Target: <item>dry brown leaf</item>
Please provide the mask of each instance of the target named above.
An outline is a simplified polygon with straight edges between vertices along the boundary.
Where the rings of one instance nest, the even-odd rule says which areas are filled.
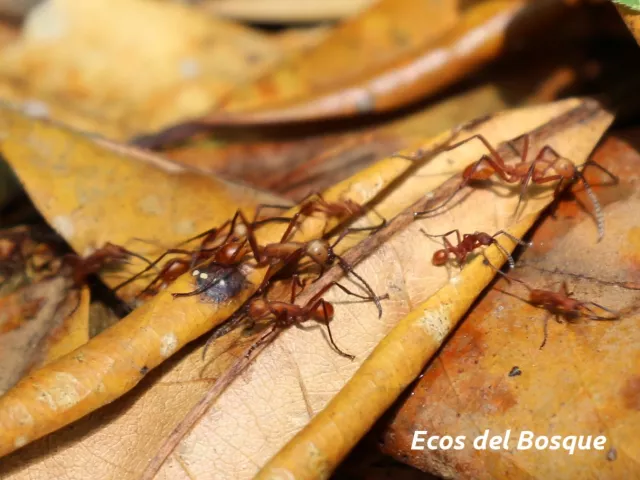
[[[594,160],[620,177],[621,185],[596,188],[596,193],[605,206],[606,235],[601,243],[593,243],[591,215],[579,205],[591,206],[580,187],[578,200],[562,202],[554,215],[542,222],[533,237],[534,247],[526,251],[512,275],[537,288],[556,290],[565,280],[576,299],[595,302],[623,313],[619,321],[591,321],[587,319],[560,324],[550,319],[548,341],[543,349],[539,348],[543,338],[543,322],[548,313],[497,290],[501,289],[527,299],[526,289],[520,284],[501,281],[483,298],[426,371],[395,416],[385,435],[384,451],[437,475],[454,475],[458,478],[632,478],[640,461],[636,430],[639,418],[640,357],[638,353],[640,291],[640,224],[638,220],[640,155],[635,149],[640,131],[636,129],[621,138],[609,138],[594,155]],[[604,435],[608,439],[603,449],[578,450],[571,456],[563,449],[556,451],[516,450],[518,439],[524,429],[539,435]],[[467,436],[466,448],[462,450],[410,451],[415,430],[426,430],[431,435]],[[484,432],[488,428],[491,436],[511,431],[508,450],[481,451],[472,449],[471,440]],[[611,185],[611,178],[596,169],[588,169],[591,184]]]
[[[357,269],[379,293],[389,293],[391,299],[384,302],[384,317],[379,321],[371,304],[340,303],[345,297],[333,291],[326,297],[336,303],[336,318],[332,324],[336,342],[358,358],[353,363],[339,356],[327,344],[321,329],[286,331],[256,359],[252,365],[221,394],[215,405],[176,447],[158,474],[158,478],[249,478],[299,430],[324,407],[358,369],[361,363],[390,329],[417,305],[431,297],[443,285],[451,284],[446,269],[432,267],[430,256],[439,246],[419,233],[420,226],[435,234],[454,227],[466,231],[482,230],[493,231],[509,223],[516,200],[513,196],[502,197],[491,190],[473,191],[473,198],[438,217],[415,222],[383,245]],[[153,376],[154,381],[101,411],[101,415],[88,417],[65,429],[6,458],[2,466],[5,478],[22,478],[46,472],[59,478],[69,478],[69,465],[96,478],[138,478],[163,445],[169,434],[206,393],[235,356],[229,349],[237,339],[232,336],[215,343],[210,353],[213,362],[203,366],[200,348],[186,353]],[[483,148],[472,142],[454,151],[443,153],[413,174],[397,182],[375,208],[390,218],[439,185],[453,173],[480,156]],[[583,104],[577,99],[555,104],[500,114],[478,128],[495,144],[513,138]],[[584,159],[610,121],[610,116],[599,112],[579,122],[568,124],[562,134],[545,138],[564,154],[579,161]],[[408,161],[391,157],[331,190],[357,193],[362,200],[377,194],[398,169],[407,169]],[[376,419],[374,410],[383,408],[383,404],[375,404],[358,425],[343,425],[349,432],[334,433],[350,440],[341,447],[347,448]],[[548,193],[527,202],[527,212],[537,212],[550,198]],[[304,455],[300,459],[305,465],[313,467]],[[490,205],[495,208],[478,209],[476,205]],[[53,444],[56,453],[46,456]],[[333,457],[328,468],[336,467]],[[320,428],[333,428],[325,422]]]
[[[50,333],[64,323],[61,313],[65,312],[59,308],[66,296],[66,282],[62,279],[57,279],[53,281],[37,283],[23,287],[10,294],[0,297],[0,394],[3,394],[30,370],[43,362],[47,355],[54,355],[58,344],[55,339],[49,337]]]
[[[21,37],[13,45],[0,50],[0,97],[22,105],[27,111],[57,119],[75,127],[116,138],[124,138],[199,115],[213,108],[230,89],[262,72],[280,56],[280,50],[268,37],[243,27],[207,16],[181,5],[145,0],[96,0],[89,2],[76,2],[72,0],[47,0],[34,9],[27,18]]]

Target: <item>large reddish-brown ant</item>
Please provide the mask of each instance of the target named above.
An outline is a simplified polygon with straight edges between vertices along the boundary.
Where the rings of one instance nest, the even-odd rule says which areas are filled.
[[[533,288],[523,281],[515,278],[510,277],[503,273],[498,272],[506,278],[508,282],[515,281],[525,286],[529,293],[529,299],[523,299],[509,292],[502,292],[520,299],[533,306],[543,309],[555,315],[556,321],[561,322],[561,317],[569,321],[575,320],[581,317],[585,317],[594,320],[615,320],[620,317],[620,313],[609,309],[597,303],[590,301],[583,301],[571,298],[573,293],[569,291],[565,280],[557,292]],[[547,342],[548,334],[548,324],[549,316],[547,315],[544,321],[544,337],[539,349],[542,349]],[[611,315],[605,316],[600,315],[591,307],[595,307]]]
[[[604,221],[601,206],[591,187],[580,170],[569,160],[563,157],[548,145],[543,147],[531,162],[526,161],[529,149],[529,136],[524,136],[524,143],[522,152],[518,152],[512,143],[507,144],[520,156],[521,162],[514,164],[507,164],[503,158],[484,136],[477,134],[450,146],[446,150],[454,149],[474,139],[480,140],[489,152],[476,161],[467,166],[462,173],[462,180],[452,194],[443,202],[434,208],[414,213],[416,217],[427,215],[447,205],[461,189],[475,181],[482,181],[496,175],[505,182],[511,184],[519,183],[521,187],[519,200],[515,211],[516,215],[530,183],[540,185],[558,180],[553,197],[557,197],[562,188],[568,183],[580,179],[588,196],[594,206],[596,222],[598,227],[599,241],[604,237]],[[595,166],[605,172],[617,183],[618,178],[602,166],[590,160],[584,164],[583,169],[589,165]],[[544,158],[548,155],[552,155],[551,159]]]
[[[157,293],[157,288],[163,285],[168,285],[197,264],[212,259],[216,263],[223,265],[231,265],[239,263],[250,250],[246,246],[247,242],[251,243],[251,249],[259,249],[253,233],[254,229],[270,222],[290,221],[291,219],[283,217],[273,217],[261,220],[257,220],[261,205],[256,211],[253,222],[249,222],[241,210],[237,211],[232,219],[226,221],[221,225],[208,230],[179,243],[178,246],[187,244],[198,239],[202,239],[200,245],[194,251],[181,248],[168,249],[141,271],[114,287],[115,292],[144,275],[159,264],[166,257],[170,255],[182,255],[184,258],[174,258],[167,261],[160,271],[139,294],[139,296],[147,293]],[[220,242],[221,236],[228,227],[228,231]]]
[[[258,288],[258,292],[263,292],[275,270],[274,265],[295,265],[304,257],[308,257],[321,268],[320,276],[326,267],[337,261],[341,268],[361,281],[372,297],[381,317],[382,308],[378,297],[366,281],[358,274],[352,268],[347,262],[334,252],[334,247],[349,233],[355,230],[361,231],[379,229],[380,225],[355,229],[346,229],[332,245],[325,239],[316,239],[306,242],[291,241],[290,237],[298,224],[300,216],[307,216],[317,211],[339,215],[351,210],[357,203],[349,201],[330,203],[325,201],[319,194],[317,199],[304,202],[301,208],[291,219],[280,241],[275,243],[268,244],[263,247],[259,246],[255,237],[252,226],[239,210],[231,223],[231,230],[235,230],[237,219],[240,219],[244,227],[242,231],[249,248],[256,261],[256,266],[270,266],[262,283]],[[236,264],[242,256],[234,254],[232,258],[214,258],[214,263],[226,266]],[[194,295],[202,293],[206,290],[206,285],[191,292],[172,294],[176,297]],[[246,253],[243,242],[243,255]]]
[[[513,258],[495,238],[501,234],[506,236],[515,243],[527,247],[532,245],[522,241],[504,230],[500,230],[492,236],[484,232],[476,232],[472,234],[467,234],[461,235],[458,229],[453,230],[441,235],[435,235],[429,234],[421,228],[420,230],[426,237],[442,237],[445,248],[435,251],[432,258],[432,264],[436,266],[442,266],[448,263],[452,254],[460,268],[465,263],[469,255],[476,249],[482,246],[486,246],[495,245],[501,252],[507,260],[512,269],[515,265]],[[446,237],[454,233],[457,235],[457,245],[453,245]]]
[[[293,275],[290,302],[269,300],[263,296],[256,297],[249,301],[243,309],[215,330],[205,344],[202,355],[204,360],[208,348],[212,342],[234,328],[245,318],[253,324],[268,319],[272,320],[270,329],[264,337],[259,342],[255,344],[245,353],[249,357],[253,350],[266,341],[278,331],[309,320],[313,320],[326,325],[330,343],[337,353],[352,360],[356,357],[343,351],[335,343],[330,326],[330,322],[334,315],[334,306],[322,297],[330,287],[336,286],[349,295],[365,300],[372,301],[373,297],[356,294],[337,282],[331,282],[326,285],[302,306],[294,304],[296,297],[304,290],[304,286],[300,283],[298,275]],[[296,293],[296,286],[301,286],[302,290]]]
[[[379,298],[365,279],[361,276],[339,255],[335,253],[334,249],[338,243],[344,239],[352,230],[348,229],[342,232],[331,245],[326,239],[316,239],[306,242],[299,242],[287,240],[288,235],[285,233],[281,242],[268,244],[261,249],[258,254],[259,264],[268,264],[272,266],[279,264],[284,265],[297,265],[305,256],[320,267],[319,277],[323,274],[325,269],[336,261],[343,270],[358,279],[369,293],[378,310],[380,318],[382,314],[382,307]],[[263,289],[271,276],[271,267],[258,290],[259,291]]]

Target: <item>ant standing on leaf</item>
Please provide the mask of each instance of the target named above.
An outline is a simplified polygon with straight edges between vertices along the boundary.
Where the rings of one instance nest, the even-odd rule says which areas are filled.
[[[290,302],[269,300],[263,296],[254,297],[247,305],[226,323],[217,328],[205,344],[202,355],[204,360],[208,348],[213,341],[227,333],[245,318],[249,319],[252,325],[263,320],[271,320],[270,330],[256,343],[251,346],[245,355],[249,357],[254,350],[271,338],[278,332],[294,325],[298,325],[309,320],[313,320],[326,326],[330,344],[337,353],[346,358],[353,360],[355,356],[347,353],[340,349],[336,344],[330,327],[330,323],[334,316],[334,306],[322,297],[330,287],[336,286],[349,295],[368,301],[373,301],[373,297],[356,294],[337,282],[330,282],[317,293],[301,306],[294,303],[297,296],[301,294],[305,287],[300,281],[298,275],[294,274],[292,280],[292,286]],[[296,286],[302,287],[300,291],[296,292]]]
[[[465,264],[468,257],[474,250],[482,246],[486,246],[495,245],[508,261],[511,268],[514,268],[515,264],[513,258],[495,238],[501,234],[506,236],[515,243],[525,247],[530,247],[532,243],[525,243],[504,230],[500,230],[492,236],[484,232],[476,232],[472,234],[467,234],[461,235],[458,229],[453,230],[444,234],[438,235],[429,234],[421,228],[420,231],[426,236],[432,238],[439,237],[443,238],[444,248],[434,252],[431,263],[435,266],[442,266],[448,263],[453,255],[460,269]],[[456,235],[458,244],[454,245],[446,238],[454,232]]]
[[[325,268],[335,261],[346,271],[358,279],[369,292],[381,316],[382,308],[378,297],[368,283],[341,257],[334,252],[335,246],[353,231],[358,231],[379,229],[380,225],[345,230],[332,245],[325,239],[316,239],[306,242],[297,242],[289,239],[298,224],[301,216],[308,216],[316,212],[321,212],[331,216],[342,216],[363,208],[352,201],[328,202],[319,194],[317,199],[306,201],[297,213],[289,220],[289,224],[279,242],[268,244],[263,247],[259,246],[255,237],[253,225],[247,221],[246,217],[239,211],[231,222],[231,231],[236,231],[237,225],[243,225],[242,233],[245,238],[239,243],[223,243],[214,258],[212,263],[221,266],[237,265],[250,251],[256,261],[256,267],[269,266],[263,281],[256,291],[260,293],[265,290],[271,277],[275,274],[275,265],[296,266],[305,256],[321,267],[320,277],[323,273]],[[206,292],[207,284],[191,292],[172,294],[176,297],[195,295]],[[219,280],[212,280],[211,285],[215,284]],[[274,207],[268,204],[261,207]],[[239,218],[242,224],[236,224]]]
[[[521,184],[519,199],[514,215],[516,216],[530,184],[540,185],[554,181],[558,182],[554,191],[554,197],[557,198],[560,192],[565,185],[579,179],[582,183],[586,192],[594,206],[596,220],[598,228],[599,241],[604,237],[604,221],[601,206],[591,187],[580,170],[569,160],[563,157],[547,144],[538,153],[532,161],[528,162],[527,157],[529,150],[529,136],[525,134],[523,149],[520,153],[510,141],[508,145],[522,159],[519,163],[507,164],[503,158],[484,136],[477,134],[448,147],[446,150],[451,150],[475,139],[480,140],[487,149],[490,154],[485,154],[478,160],[468,165],[462,172],[462,180],[452,194],[443,203],[432,209],[413,213],[417,217],[425,216],[447,205],[456,195],[460,190],[476,181],[484,181],[495,175],[508,184]],[[607,173],[617,184],[618,178],[602,166],[589,159],[584,165],[582,171],[587,165],[592,165]],[[551,159],[545,158],[551,155]]]
[[[546,310],[550,313],[555,315],[556,321],[561,324],[561,317],[568,321],[576,320],[581,317],[588,318],[592,320],[616,320],[620,318],[620,313],[609,309],[597,303],[590,301],[582,301],[572,298],[573,293],[569,291],[565,280],[558,292],[532,288],[525,282],[516,278],[512,278],[501,272],[499,272],[508,282],[515,281],[525,286],[529,293],[529,299],[523,299],[509,292],[501,290],[502,292],[524,301],[533,306]],[[548,334],[548,326],[549,314],[544,319],[544,335],[543,340],[539,348],[542,349],[547,342]],[[605,311],[609,316],[599,315],[592,307]]]
[[[142,270],[115,287],[115,292],[144,275],[156,266],[166,257],[170,255],[182,255],[184,258],[173,258],[166,262],[159,272],[137,296],[141,296],[145,294],[157,294],[160,288],[169,284],[198,264],[211,259],[220,265],[235,265],[241,262],[250,251],[246,242],[254,242],[253,248],[257,248],[254,236],[247,233],[270,222],[278,222],[291,221],[287,217],[273,217],[261,220],[257,220],[261,206],[257,208],[254,221],[249,222],[241,211],[237,211],[232,220],[227,220],[220,227],[215,227],[182,242],[178,246],[184,245],[202,238],[200,245],[194,250],[179,248],[168,249]],[[230,229],[220,242],[226,228]]]

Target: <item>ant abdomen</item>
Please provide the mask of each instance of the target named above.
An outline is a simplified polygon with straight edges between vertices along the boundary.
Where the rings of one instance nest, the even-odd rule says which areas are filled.
[[[477,162],[471,164],[467,166],[464,170],[462,175],[463,179],[468,180],[476,180],[480,181],[489,179],[495,172],[495,169],[490,165],[486,163],[482,159]]]
[[[311,317],[315,320],[321,322],[328,322],[333,319],[334,313],[334,308],[332,304],[328,302],[324,301],[317,305],[315,310],[311,312]]]
[[[448,261],[449,259],[449,255],[447,251],[443,250],[439,250],[435,252],[434,253],[432,259],[432,264],[435,266],[441,266],[445,265]]]

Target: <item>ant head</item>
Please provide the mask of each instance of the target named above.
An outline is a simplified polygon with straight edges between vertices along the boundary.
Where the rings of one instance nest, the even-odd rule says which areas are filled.
[[[332,304],[326,301],[321,301],[318,305],[315,310],[311,312],[311,315],[314,320],[322,322],[328,322],[333,319],[334,313],[334,308]]]
[[[434,253],[432,259],[432,264],[435,266],[441,266],[445,265],[448,261],[449,258],[447,250],[442,249],[435,252]]]
[[[256,319],[265,315],[269,310],[268,306],[268,302],[263,298],[259,297],[252,300],[249,306],[248,312],[250,317]]]
[[[215,258],[217,262],[225,264],[231,263],[235,261],[238,261],[244,257],[247,252],[246,242],[244,241],[242,242],[231,242],[226,244],[222,246],[220,250],[216,253]]]
[[[576,168],[574,164],[569,160],[565,158],[559,158],[553,165],[553,170],[557,171],[557,174],[569,179],[573,178],[576,172]]]
[[[317,239],[309,242],[306,247],[306,254],[315,262],[320,265],[325,265],[329,261],[331,249],[327,241],[322,239]]]
[[[477,232],[476,237],[477,241],[482,245],[488,246],[495,242],[495,239],[487,233],[485,232]]]

